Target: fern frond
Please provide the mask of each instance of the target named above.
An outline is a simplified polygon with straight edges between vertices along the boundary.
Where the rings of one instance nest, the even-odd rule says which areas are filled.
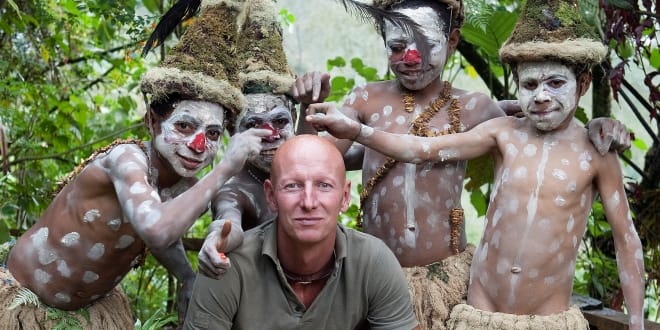
[[[18,289],[17,297],[15,297],[10,305],[7,309],[12,310],[20,306],[27,305],[33,305],[38,308],[40,305],[39,297],[34,293],[30,290],[24,287]]]
[[[491,19],[495,12],[495,8],[485,0],[469,0],[466,4],[465,24],[468,24],[477,27],[483,31],[486,31],[489,23]]]

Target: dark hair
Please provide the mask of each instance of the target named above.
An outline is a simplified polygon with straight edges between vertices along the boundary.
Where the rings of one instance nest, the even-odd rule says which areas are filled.
[[[438,22],[442,28],[446,37],[451,33],[450,26],[453,28],[459,28],[460,26],[459,22],[452,21],[451,12],[445,3],[441,3],[435,0],[410,0],[394,4],[387,8],[388,11],[393,11],[397,9],[405,9],[409,8],[413,9],[421,7],[428,7],[434,10],[438,15]],[[384,22],[379,22],[382,37],[385,41],[385,26]]]
[[[160,117],[164,118],[168,116],[172,112],[173,112],[176,106],[183,98],[180,94],[176,93],[167,95],[166,97],[150,103],[150,108]]]

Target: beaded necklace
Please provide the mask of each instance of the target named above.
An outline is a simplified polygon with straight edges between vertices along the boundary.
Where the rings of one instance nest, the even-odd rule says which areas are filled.
[[[411,123],[411,127],[408,133],[412,135],[424,137],[430,137],[456,133],[460,132],[460,104],[457,98],[452,97],[451,92],[452,87],[450,82],[444,80],[443,85],[442,94],[431,102]],[[365,201],[369,196],[374,188],[389,172],[398,163],[394,159],[387,157],[383,165],[377,169],[375,175],[366,182],[360,194],[360,207],[357,218],[357,225],[361,228],[363,224],[362,220],[363,218]],[[451,235],[451,246],[454,253],[458,253],[458,249],[460,234],[459,228],[463,221],[463,210],[459,208],[455,208],[450,211]],[[429,121],[449,102],[448,112],[450,127],[438,133],[433,133],[429,128]],[[414,96],[410,93],[404,93],[403,97],[404,109],[407,112],[412,112],[414,108]]]

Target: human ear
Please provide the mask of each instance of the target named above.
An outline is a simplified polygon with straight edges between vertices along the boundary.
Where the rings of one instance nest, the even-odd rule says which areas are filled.
[[[582,96],[586,93],[590,86],[592,79],[592,74],[588,72],[583,72],[578,78],[578,96]]]
[[[270,179],[266,179],[264,182],[264,187],[265,195],[269,209],[274,212],[278,210],[275,198],[275,190],[272,183]]]
[[[342,197],[341,212],[346,212],[350,205],[351,198],[350,191],[351,186],[351,182],[350,180],[346,180],[342,194],[344,195]]]
[[[448,56],[451,56],[456,49],[460,40],[460,30],[458,29],[454,29],[449,33],[448,38],[448,53],[447,51]]]

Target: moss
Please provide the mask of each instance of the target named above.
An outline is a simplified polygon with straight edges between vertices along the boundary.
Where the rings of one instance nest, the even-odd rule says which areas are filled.
[[[427,278],[433,280],[433,278],[441,279],[444,283],[448,283],[449,279],[447,272],[444,268],[445,267],[444,262],[438,262],[427,266]]]
[[[511,42],[516,43],[521,43],[531,41],[560,42],[567,39],[584,38],[592,38],[597,39],[594,29],[583,20],[581,14],[579,7],[575,1],[566,1],[552,0],[550,1],[528,1],[522,11],[518,22],[511,36]]]

